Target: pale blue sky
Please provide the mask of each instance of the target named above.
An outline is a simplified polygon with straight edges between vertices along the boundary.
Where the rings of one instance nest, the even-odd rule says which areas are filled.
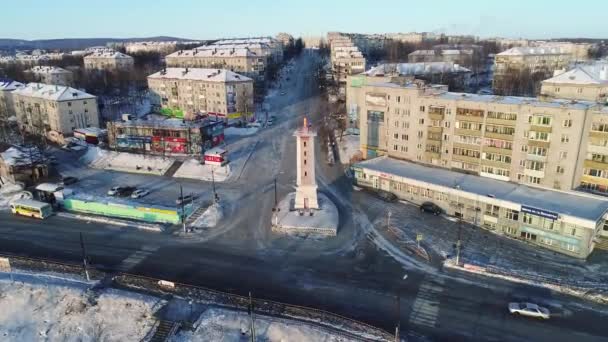
[[[102,0],[19,0],[3,2],[0,6],[0,38],[43,39],[52,38],[109,37],[138,37],[164,35],[198,39],[209,39],[223,37],[269,35],[284,31],[297,35],[317,35],[332,31],[373,33],[392,32],[427,31],[473,35],[537,38],[566,37],[582,37],[599,38],[608,37],[608,26],[606,18],[608,11],[608,0],[451,0],[373,0],[307,0],[303,1],[237,0]]]

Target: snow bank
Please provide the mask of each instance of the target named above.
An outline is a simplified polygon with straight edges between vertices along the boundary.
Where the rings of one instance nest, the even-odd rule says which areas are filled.
[[[231,172],[230,164],[223,166],[217,166],[205,164],[201,164],[197,159],[187,159],[175,173],[173,177],[182,178],[186,178],[210,181],[213,179],[217,182],[223,182],[230,176]],[[213,169],[213,175],[211,174]]]
[[[259,128],[257,127],[240,128],[234,127],[229,127],[224,130],[224,134],[227,136],[243,136],[252,135],[258,132]]]
[[[191,225],[192,227],[201,228],[212,228],[216,226],[222,219],[224,215],[223,212],[223,208],[220,203],[215,203],[208,207],[203,214],[194,221]]]
[[[119,171],[135,173],[142,173],[158,175],[163,175],[171,166],[174,163],[173,159],[160,156],[147,155],[122,152],[111,151],[92,146],[88,148],[87,152],[80,158],[82,162],[93,168]]]
[[[5,184],[0,187],[0,208],[7,208],[9,204],[13,199],[22,198],[31,198],[31,193],[23,191],[23,185],[19,184],[11,183],[3,180]]]
[[[69,285],[64,285],[37,283],[15,283],[5,280],[0,280],[0,335],[4,340],[17,341],[36,341],[40,340],[59,341],[92,341],[96,340],[129,341],[141,340],[152,327],[155,321],[152,309],[159,299],[118,290],[107,290],[96,299],[97,304],[92,306],[85,288]]]
[[[250,335],[250,319],[246,312],[237,312],[220,309],[209,309],[200,317],[197,323],[197,328],[194,332],[186,331],[182,331],[171,340],[175,342],[198,341],[216,341],[233,342],[248,340]],[[345,341],[357,341],[340,335],[334,334],[322,328],[299,322],[259,315],[255,315],[255,324],[256,340],[273,342],[290,341],[306,342],[321,341],[330,342]]]

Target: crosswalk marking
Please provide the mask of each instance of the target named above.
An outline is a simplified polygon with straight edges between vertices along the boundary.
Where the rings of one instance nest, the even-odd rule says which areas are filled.
[[[410,315],[410,323],[419,326],[434,327],[439,313],[439,302],[438,297],[443,290],[442,286],[436,284],[436,283],[443,284],[444,282],[442,278],[433,278],[431,279],[425,278],[421,284],[416,298],[412,307],[412,312]]]
[[[142,247],[142,249],[138,250],[122,261],[120,265],[117,268],[120,270],[127,271],[136,266],[148,256],[156,251],[160,248],[157,246],[146,246],[148,245]]]

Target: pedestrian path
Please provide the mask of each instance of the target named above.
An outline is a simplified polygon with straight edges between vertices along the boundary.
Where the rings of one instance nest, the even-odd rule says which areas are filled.
[[[412,311],[410,315],[409,323],[413,325],[432,328],[435,327],[439,312],[439,299],[440,295],[443,291],[443,286],[444,282],[443,278],[438,277],[426,276],[420,286],[412,307]]]

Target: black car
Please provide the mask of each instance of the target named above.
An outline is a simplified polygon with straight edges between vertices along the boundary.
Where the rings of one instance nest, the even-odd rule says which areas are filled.
[[[381,199],[387,202],[396,202],[398,199],[398,197],[394,194],[390,192],[382,190],[376,190],[378,191],[374,191],[374,194]]]
[[[75,183],[78,182],[78,178],[70,176],[66,176],[68,177],[63,177],[62,180],[63,185],[70,185]]]
[[[194,196],[190,195],[185,195],[187,196],[179,197],[176,200],[176,204],[178,205],[187,204],[191,203],[194,199]]]
[[[438,215],[442,213],[442,209],[438,206],[435,204],[431,202],[424,202],[420,207],[420,211],[423,212],[431,213],[435,215]]]

